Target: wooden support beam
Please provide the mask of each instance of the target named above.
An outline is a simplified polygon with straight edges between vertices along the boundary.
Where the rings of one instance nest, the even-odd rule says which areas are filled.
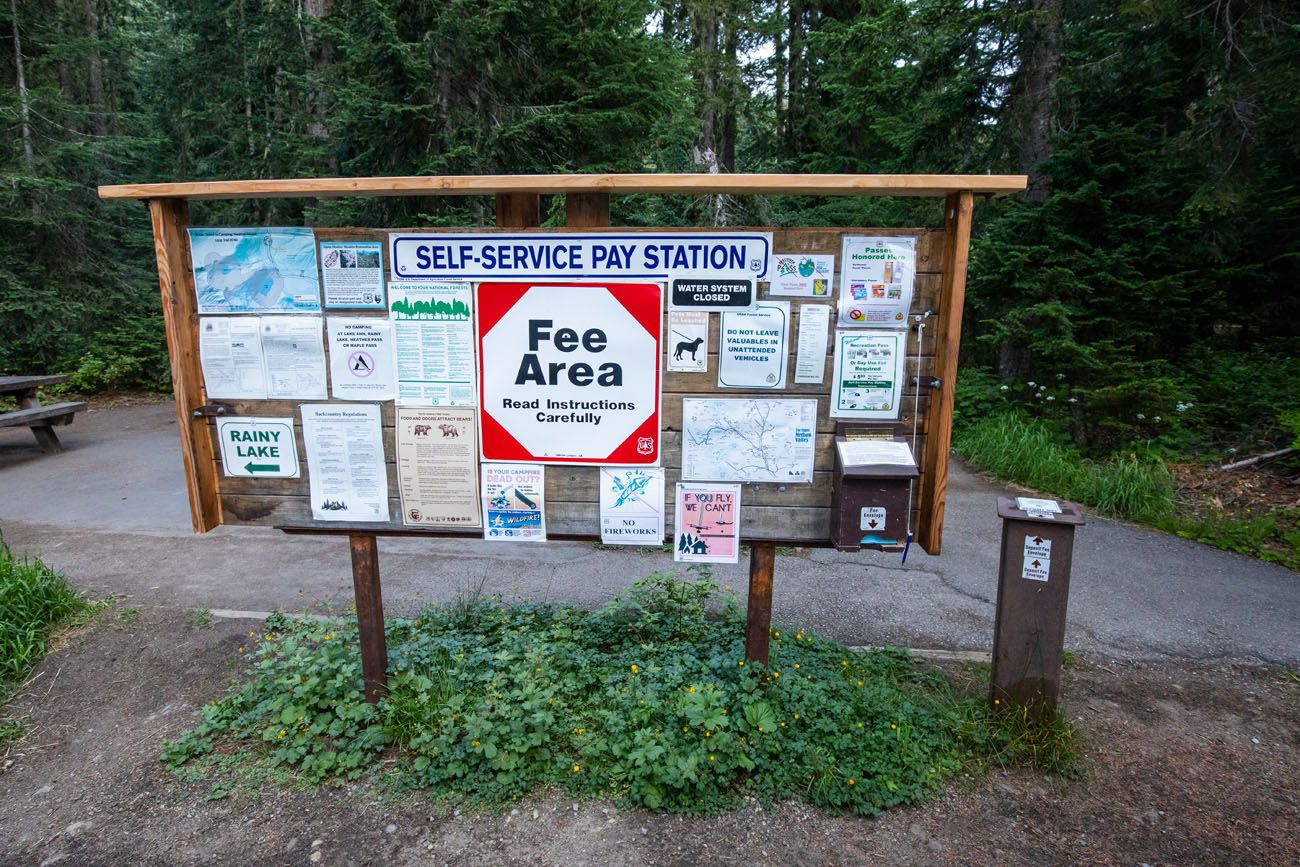
[[[771,621],[773,584],[776,544],[769,542],[755,542],[750,545],[749,581],[746,614],[746,631],[745,654],[747,660],[767,666],[769,659],[769,648]]]
[[[532,228],[540,226],[540,197],[534,194],[514,193],[503,193],[495,195],[496,217],[496,226],[504,228]]]
[[[932,392],[927,422],[927,437],[925,442],[918,521],[918,541],[928,554],[940,554],[945,507],[952,424],[973,209],[973,195],[969,190],[947,195],[945,202],[945,227],[946,239],[939,304],[934,373],[942,384]]]
[[[586,228],[605,227],[610,225],[610,196],[606,193],[567,193],[566,198],[566,225],[570,228]]]
[[[221,508],[213,447],[206,420],[193,418],[191,410],[206,403],[200,362],[197,307],[188,240],[189,211],[187,201],[172,199],[151,199],[149,203],[164,317],[164,327],[169,351],[182,455],[194,531],[202,534],[221,524]]]
[[[365,699],[372,704],[377,703],[386,692],[387,656],[386,641],[377,549],[377,538],[372,534],[351,534],[349,538],[362,663]]]

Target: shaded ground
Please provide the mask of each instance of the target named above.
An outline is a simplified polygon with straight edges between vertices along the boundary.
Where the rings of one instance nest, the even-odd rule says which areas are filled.
[[[827,865],[856,864],[1300,864],[1300,685],[1294,673],[1148,663],[1083,665],[1066,672],[1067,710],[1086,733],[1086,780],[1064,782],[1028,772],[992,772],[957,781],[937,802],[872,818],[830,817],[793,802],[766,811],[755,805],[715,819],[687,820],[551,796],[521,802],[503,815],[448,812],[419,796],[398,796],[379,783],[306,791],[264,780],[239,782],[227,795],[210,781],[180,781],[156,761],[160,741],[191,725],[193,708],[222,692],[252,622],[223,620],[201,627],[185,612],[149,608],[136,615],[119,605],[64,642],[7,710],[26,719],[30,733],[0,765],[0,864],[267,864],[647,865],[734,864]]]

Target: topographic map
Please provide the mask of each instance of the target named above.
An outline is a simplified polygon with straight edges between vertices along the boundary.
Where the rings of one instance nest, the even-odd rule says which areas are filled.
[[[320,310],[319,288],[314,235],[310,228],[194,228],[189,230],[194,278],[200,313],[281,313],[315,312]]]
[[[746,482],[806,483],[812,482],[817,410],[817,400],[744,398],[710,399],[684,398],[682,410],[682,478],[690,480]]]

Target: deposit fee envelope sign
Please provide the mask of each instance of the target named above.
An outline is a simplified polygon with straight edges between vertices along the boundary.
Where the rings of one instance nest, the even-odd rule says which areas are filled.
[[[716,278],[743,278],[766,279],[771,256],[772,234],[760,232],[665,233],[661,234],[640,233],[630,234],[598,233],[389,234],[393,279],[466,279],[470,280],[567,279],[647,280],[666,279],[675,272],[704,271]]]
[[[597,286],[509,282],[476,284],[474,305],[479,355],[481,455],[484,461],[593,464],[652,465],[659,464],[661,335],[663,295],[661,283],[613,283]]]

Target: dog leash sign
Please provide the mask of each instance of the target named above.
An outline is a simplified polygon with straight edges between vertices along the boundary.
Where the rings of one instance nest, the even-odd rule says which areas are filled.
[[[665,341],[669,350],[667,369],[674,372],[691,372],[702,373],[707,371],[708,359],[708,337],[710,313],[706,311],[670,310],[668,314],[668,332],[665,336]]]

